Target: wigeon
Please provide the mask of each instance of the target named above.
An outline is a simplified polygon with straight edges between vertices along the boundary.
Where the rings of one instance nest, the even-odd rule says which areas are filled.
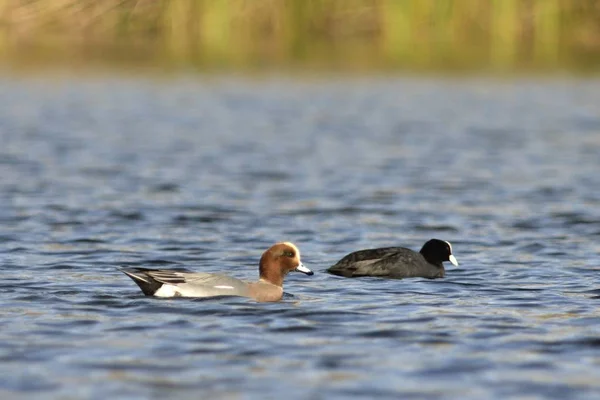
[[[299,249],[293,244],[289,242],[282,242],[274,245],[263,253],[259,263],[259,280],[255,282],[247,282],[224,275],[208,273],[197,273],[184,270],[157,270],[142,268],[125,268],[119,269],[132,279],[141,289],[145,295],[160,297],[202,297],[225,296],[239,296],[252,298],[260,302],[273,302],[281,300],[283,293],[283,282],[286,275],[291,271],[301,272],[307,275],[313,275],[313,272],[302,264]]]
[[[458,263],[452,252],[452,247],[449,242],[437,239],[431,239],[424,244],[419,253],[404,247],[392,247],[362,250],[348,254],[327,270],[331,274],[347,277],[357,277],[366,276],[396,278],[421,277],[433,279],[444,277],[445,273],[443,262],[448,261],[458,267]]]

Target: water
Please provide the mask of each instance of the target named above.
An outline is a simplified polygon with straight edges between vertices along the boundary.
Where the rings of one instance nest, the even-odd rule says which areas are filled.
[[[417,398],[522,398],[587,399],[600,396],[600,112],[600,80],[573,79],[500,81],[481,78],[460,80],[393,78],[315,80],[177,77],[161,79],[102,76],[27,78],[3,77],[0,81],[0,325],[0,397],[45,399],[108,398]],[[299,245],[304,263],[317,273],[312,277],[292,273],[285,282],[286,297],[281,303],[263,304],[240,298],[163,300],[144,297],[133,282],[114,268],[121,264],[224,272],[245,279],[256,279],[258,257],[272,242],[289,239]],[[461,267],[448,266],[446,279],[345,279],[325,274],[325,269],[349,251],[376,246],[404,245],[416,249],[431,236],[451,241]]]

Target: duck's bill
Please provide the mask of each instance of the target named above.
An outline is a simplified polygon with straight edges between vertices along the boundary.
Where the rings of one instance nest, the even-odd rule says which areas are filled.
[[[295,271],[303,273],[310,276],[314,274],[313,271],[312,271],[301,263],[296,267]]]
[[[451,254],[449,257],[449,261],[455,266],[458,266],[459,264],[457,260],[454,255]]]

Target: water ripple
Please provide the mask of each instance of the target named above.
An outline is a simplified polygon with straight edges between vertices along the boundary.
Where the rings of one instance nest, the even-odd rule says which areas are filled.
[[[0,202],[0,307],[0,398],[241,398],[507,398],[590,399],[600,394],[598,325],[600,205],[598,117],[580,113],[600,103],[597,80],[496,82],[483,79],[453,81],[380,78],[347,81],[297,82],[283,78],[252,81],[231,77],[224,80],[173,79],[166,82],[104,76],[58,80],[0,79]],[[228,273],[243,279],[256,279],[258,259],[265,248],[279,240],[292,240],[300,246],[304,262],[317,272],[313,277],[289,274],[281,303],[260,304],[244,298],[184,299],[149,299],[115,267],[126,265]],[[325,269],[353,249],[401,245],[417,250],[431,236],[451,241],[461,267],[448,266],[445,279],[346,279],[326,274]]]

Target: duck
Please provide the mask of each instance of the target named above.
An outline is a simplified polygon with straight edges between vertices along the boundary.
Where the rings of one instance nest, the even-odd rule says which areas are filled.
[[[133,280],[140,288],[145,295],[164,298],[181,297],[193,297],[238,296],[251,298],[259,302],[276,302],[281,300],[283,296],[283,284],[285,276],[291,271],[300,272],[310,276],[314,273],[301,262],[300,251],[297,246],[290,242],[280,242],[273,245],[262,254],[259,264],[259,279],[255,282],[248,282],[226,275],[210,273],[192,272],[185,269],[172,270],[139,268],[118,268],[122,272]]]
[[[443,262],[448,261],[455,266],[460,265],[453,254],[451,242],[438,239],[431,239],[424,244],[419,252],[403,247],[392,247],[369,249],[352,252],[341,259],[326,271],[332,274],[345,277],[362,277],[366,276],[392,278],[398,279],[402,278],[419,277],[432,279],[445,277]]]

